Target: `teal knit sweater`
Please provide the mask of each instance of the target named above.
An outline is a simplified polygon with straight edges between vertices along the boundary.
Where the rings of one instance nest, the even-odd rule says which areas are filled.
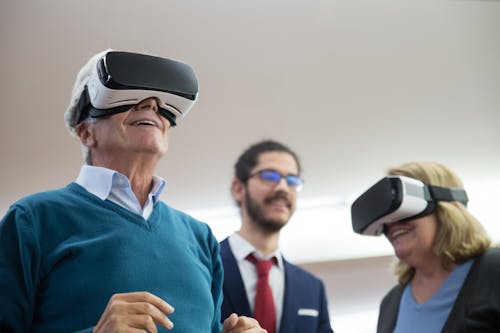
[[[71,183],[65,188],[32,195],[15,203],[0,222],[0,332],[66,333],[79,331],[90,332],[97,323],[112,294],[136,291],[148,291],[163,299],[176,309],[169,317],[174,322],[174,329],[167,332],[198,333],[221,333],[220,318],[221,292],[223,274],[218,245],[208,226],[160,202],[156,204],[153,212],[148,220],[109,201],[103,201],[91,194],[75,183]],[[158,326],[160,333],[167,331]]]

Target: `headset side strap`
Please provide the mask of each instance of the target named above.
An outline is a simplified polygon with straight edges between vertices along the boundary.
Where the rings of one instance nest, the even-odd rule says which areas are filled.
[[[431,194],[433,199],[439,201],[456,201],[460,202],[466,206],[468,202],[468,197],[466,191],[462,189],[456,188],[448,188],[437,186],[432,185],[428,185]]]

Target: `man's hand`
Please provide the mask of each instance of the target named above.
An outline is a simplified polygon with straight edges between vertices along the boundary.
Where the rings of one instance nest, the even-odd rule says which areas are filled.
[[[174,308],[159,297],[147,292],[132,292],[130,293],[116,294],[111,297],[103,314],[92,333],[133,332],[137,329],[145,331],[149,333],[157,333],[156,323],[169,330],[173,328],[173,323],[168,319],[167,315],[173,312]]]
[[[267,333],[267,330],[263,329],[255,319],[248,317],[242,316],[238,316],[234,313],[224,320],[222,333]]]

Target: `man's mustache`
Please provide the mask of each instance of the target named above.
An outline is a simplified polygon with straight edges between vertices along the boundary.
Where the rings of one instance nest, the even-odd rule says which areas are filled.
[[[288,197],[285,193],[279,193],[279,192],[265,199],[264,202],[265,204],[269,204],[278,199],[286,201],[285,202],[287,207],[291,208],[292,206],[292,204]]]

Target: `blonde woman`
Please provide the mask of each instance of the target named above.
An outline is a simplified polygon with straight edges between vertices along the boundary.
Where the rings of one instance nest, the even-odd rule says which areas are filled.
[[[470,214],[466,207],[467,199],[460,202],[452,196],[443,200],[434,198],[429,201],[430,208],[416,216],[383,225],[383,232],[393,247],[398,260],[395,266],[395,272],[399,283],[383,297],[380,309],[377,333],[447,332],[500,332],[500,249],[491,247],[491,241],[479,221]],[[430,193],[450,192],[466,195],[461,181],[456,174],[442,164],[430,162],[412,162],[388,170],[388,176],[417,180],[424,184],[424,188],[430,188]]]

